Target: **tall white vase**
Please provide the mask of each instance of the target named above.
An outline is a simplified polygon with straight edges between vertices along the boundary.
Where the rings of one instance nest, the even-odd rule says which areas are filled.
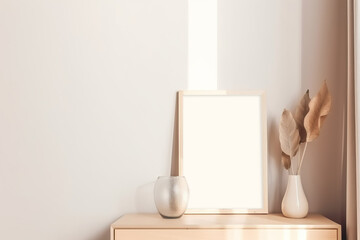
[[[300,175],[289,175],[287,188],[285,194],[283,198],[281,207],[283,215],[290,218],[303,218],[307,216],[308,212],[308,202],[304,192],[303,189],[301,181]]]

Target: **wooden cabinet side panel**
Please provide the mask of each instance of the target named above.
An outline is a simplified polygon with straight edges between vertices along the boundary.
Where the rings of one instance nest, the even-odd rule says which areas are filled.
[[[255,240],[270,240],[274,239],[281,240],[338,240],[338,233],[336,229],[115,229],[115,240],[203,240],[244,240],[248,239]]]

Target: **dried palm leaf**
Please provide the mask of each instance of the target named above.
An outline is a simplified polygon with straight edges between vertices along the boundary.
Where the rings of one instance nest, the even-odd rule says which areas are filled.
[[[288,110],[284,109],[281,119],[280,123],[279,132],[280,142],[281,148],[283,152],[291,157],[295,156],[299,148],[299,144],[300,140],[299,132],[297,128],[297,126],[292,114]]]
[[[328,90],[327,85],[325,80],[321,88],[315,97],[310,101],[309,106],[309,111],[304,120],[304,126],[306,130],[307,134],[307,142],[311,142],[312,141],[318,137],[320,133],[320,130],[325,119],[330,110],[331,106],[331,96]]]
[[[281,157],[282,163],[287,171],[291,166],[291,161],[290,156],[286,154],[283,152],[282,151],[282,155]]]
[[[309,91],[308,89],[302,98],[296,109],[295,115],[294,117],[298,127],[300,136],[300,143],[302,143],[306,142],[306,139],[307,135],[306,130],[304,126],[304,119],[307,114],[309,111],[309,103],[311,99],[310,99],[309,95]]]

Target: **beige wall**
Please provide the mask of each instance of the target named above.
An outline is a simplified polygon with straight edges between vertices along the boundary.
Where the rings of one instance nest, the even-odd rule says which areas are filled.
[[[130,212],[155,211],[152,195],[152,185],[157,176],[169,174],[170,166],[175,91],[187,88],[187,3],[183,1],[154,0],[150,1],[96,1],[0,0],[0,230],[0,239],[77,239],[104,240],[109,238],[109,224],[122,214]],[[304,165],[302,178],[312,212],[320,212],[340,222],[342,209],[342,149],[346,67],[346,1],[330,0],[306,1],[284,0],[265,1],[255,0],[219,0],[219,53],[219,89],[266,89],[268,97],[269,169],[269,205],[272,212],[280,211],[281,198],[286,186],[286,175],[280,165],[277,129],[279,117],[284,107],[294,109],[300,95],[309,87],[312,94],[318,89],[322,80],[326,78],[335,103],[319,139],[310,145]]]
[[[330,0],[313,1],[309,0],[301,1],[284,1],[280,0],[267,2],[257,0],[249,1],[224,0],[219,2],[219,84],[222,89],[262,88],[267,90],[268,100],[268,134],[269,144],[268,148],[269,168],[269,207],[271,212],[279,212],[281,200],[286,187],[287,175],[280,162],[280,149],[278,139],[278,129],[279,119],[284,107],[294,111],[300,97],[309,89],[311,97],[317,92],[322,82],[325,78],[333,97],[333,107],[319,138],[308,146],[302,172],[302,179],[308,199],[311,212],[319,212],[339,222],[342,220],[344,190],[343,167],[343,142],[346,87],[346,1]]]
[[[300,96],[301,84],[301,1],[278,0],[274,1],[263,1],[259,0],[251,1],[224,0],[219,2],[219,67],[218,72],[219,88],[224,89],[265,89],[267,93],[268,125],[268,132],[269,210],[273,212],[280,212],[280,205],[286,185],[287,176],[281,167],[280,158],[281,152],[278,137],[278,127],[281,114],[284,108],[293,109]]]
[[[344,156],[344,141],[346,101],[347,42],[346,31],[346,1],[330,0],[315,1],[307,0],[303,2],[303,9],[302,60],[302,76],[303,76],[301,88],[304,92],[305,88],[318,89],[323,79],[327,80],[333,99],[333,104],[332,109],[324,126],[321,136],[308,147],[307,160],[304,164],[303,174],[304,173],[303,181],[306,188],[311,211],[318,211],[339,222],[345,217],[343,214],[344,210],[345,184],[344,165],[342,160]]]

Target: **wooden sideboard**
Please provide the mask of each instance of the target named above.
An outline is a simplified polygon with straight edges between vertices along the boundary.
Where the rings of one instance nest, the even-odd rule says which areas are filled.
[[[178,219],[164,219],[158,214],[129,214],[123,216],[111,225],[111,240],[199,240],[203,239],[210,240],[247,240],[255,240],[259,239],[264,240],[270,239],[283,240],[341,240],[341,226],[338,224],[320,215],[310,215],[303,219],[292,219],[284,217],[280,214],[256,215],[185,215]]]

